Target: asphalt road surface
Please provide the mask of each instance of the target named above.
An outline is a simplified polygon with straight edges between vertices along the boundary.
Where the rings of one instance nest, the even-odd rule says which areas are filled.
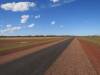
[[[28,55],[21,58],[5,64],[0,65],[0,75],[44,75],[47,69],[55,62],[58,57],[59,59],[59,57],[67,47],[70,43],[72,40],[72,39],[70,40],[66,40],[59,43],[51,46],[47,48],[42,49],[39,51]]]

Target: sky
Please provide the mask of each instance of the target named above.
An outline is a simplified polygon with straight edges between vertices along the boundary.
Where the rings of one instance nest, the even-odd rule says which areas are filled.
[[[0,35],[9,35],[7,36],[14,35],[12,36],[21,35],[100,35],[100,0],[0,0]]]

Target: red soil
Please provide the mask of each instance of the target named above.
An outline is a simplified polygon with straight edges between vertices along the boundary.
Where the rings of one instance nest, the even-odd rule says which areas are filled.
[[[51,43],[62,39],[61,38],[58,38],[58,39],[49,39],[49,40],[47,39],[47,40],[45,40],[43,39],[42,42],[38,42],[37,40],[34,40],[34,41],[32,39],[28,39],[26,40],[26,39],[23,40],[23,39],[22,40],[18,40],[18,39],[17,40],[15,39],[15,40],[0,40],[0,45],[1,47],[3,46],[6,47],[5,45],[10,45],[10,44],[12,45],[15,44],[16,42],[20,42],[20,41],[26,41],[26,42],[33,41],[33,43],[31,45],[28,45],[23,47],[13,48],[13,49],[5,50],[5,51],[0,52],[0,56],[7,55],[7,54],[11,54],[16,52],[22,51],[22,50],[27,50],[31,48],[33,48],[38,46],[38,47],[45,44]],[[39,43],[36,43],[36,41]],[[41,41],[41,39],[39,39]],[[44,41],[43,41],[44,40]],[[35,41],[35,42],[34,42]]]
[[[80,39],[80,42],[82,46],[88,57],[93,65],[93,66],[97,72],[98,74],[99,75],[100,75],[100,46],[98,44],[98,46],[95,44],[91,42],[83,40]]]
[[[20,58],[35,52],[39,51],[44,48],[46,48],[50,46],[61,42],[67,39],[62,39],[58,41],[57,40],[52,42],[47,43],[49,44],[44,44],[39,46],[35,46],[35,47],[23,50],[17,51],[17,53],[15,49],[15,52],[11,53],[9,53],[5,55],[0,56],[0,64],[4,64],[12,61]]]
[[[50,42],[46,42],[37,44],[28,45],[30,46],[20,47],[12,49],[6,51],[0,52],[0,56],[9,54],[14,53],[20,51],[25,50],[36,47],[36,46],[40,46],[46,44],[53,42],[55,41],[48,41]]]
[[[44,75],[98,75],[95,70],[91,63],[86,54],[81,46],[80,42],[76,39],[78,38],[75,38],[68,46],[64,51],[59,57],[57,60],[56,58],[56,60],[45,73]]]

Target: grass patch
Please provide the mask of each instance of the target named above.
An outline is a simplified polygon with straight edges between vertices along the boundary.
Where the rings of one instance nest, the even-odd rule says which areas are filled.
[[[82,39],[87,40],[96,44],[100,45],[100,37],[85,37]]]

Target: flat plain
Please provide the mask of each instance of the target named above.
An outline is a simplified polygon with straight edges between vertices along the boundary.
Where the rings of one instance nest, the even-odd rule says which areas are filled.
[[[11,38],[11,37],[9,38],[0,38],[0,75],[100,75],[100,37],[17,37]]]

